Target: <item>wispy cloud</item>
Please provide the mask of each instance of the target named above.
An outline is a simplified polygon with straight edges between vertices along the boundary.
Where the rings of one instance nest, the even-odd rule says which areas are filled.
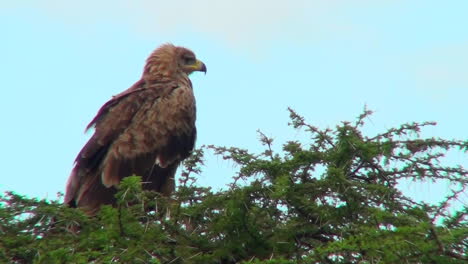
[[[237,45],[246,46],[262,44],[272,40],[291,39],[303,40],[349,29],[350,25],[339,21],[339,16],[333,15],[342,8],[335,1],[307,0],[281,1],[262,0],[252,1],[248,0],[226,1],[207,0],[187,1],[157,1],[151,0],[131,1],[69,1],[45,0],[40,2],[32,1],[17,1],[5,4],[5,8],[31,8],[40,10],[50,17],[56,19],[60,23],[91,25],[98,23],[114,24],[129,27],[142,34],[164,34],[169,35],[187,31],[204,34],[226,41],[230,45]]]

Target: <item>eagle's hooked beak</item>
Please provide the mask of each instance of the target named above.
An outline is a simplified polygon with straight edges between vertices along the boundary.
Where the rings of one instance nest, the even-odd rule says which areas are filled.
[[[203,61],[198,60],[197,59],[195,66],[195,70],[198,71],[204,72],[206,75],[207,69],[206,65],[202,62]]]

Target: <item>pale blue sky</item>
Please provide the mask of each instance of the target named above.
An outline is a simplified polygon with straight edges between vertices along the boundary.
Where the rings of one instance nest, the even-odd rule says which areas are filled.
[[[1,1],[0,6],[0,88],[1,138],[0,159],[1,172],[0,191],[11,190],[32,196],[53,198],[57,191],[62,191],[76,155],[90,135],[82,132],[103,103],[138,80],[145,60],[151,51],[162,43],[170,42],[191,48],[208,67],[207,76],[195,73],[192,77],[198,105],[198,145],[209,144],[245,147],[257,152],[261,147],[257,140],[256,129],[275,137],[278,149],[284,141],[301,135],[286,126],[288,119],[286,108],[290,106],[306,117],[314,125],[323,127],[332,126],[343,120],[351,120],[361,112],[365,104],[376,112],[365,130],[371,134],[407,121],[438,121],[438,126],[424,130],[426,136],[466,139],[468,108],[468,1],[329,0],[275,1],[214,1],[203,0],[189,1],[60,1],[45,0],[41,1]],[[205,172],[200,178],[200,183],[207,186],[221,187],[228,183],[233,171],[232,165],[209,155]],[[433,186],[412,184],[407,188],[421,199],[429,200],[448,189],[446,185]],[[466,162],[467,154],[453,156],[452,162]]]

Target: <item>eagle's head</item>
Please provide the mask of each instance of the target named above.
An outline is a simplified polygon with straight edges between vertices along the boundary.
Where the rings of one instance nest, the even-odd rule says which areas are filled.
[[[147,60],[143,75],[144,79],[152,79],[152,80],[164,78],[170,78],[182,73],[188,75],[195,71],[201,71],[206,73],[207,69],[204,63],[197,59],[194,53],[187,48],[175,46],[171,44],[164,44],[158,48],[151,54]]]

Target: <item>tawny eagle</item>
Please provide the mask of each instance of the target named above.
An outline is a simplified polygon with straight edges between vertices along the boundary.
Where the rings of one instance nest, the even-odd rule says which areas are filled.
[[[143,188],[156,191],[169,196],[175,187],[174,175],[180,162],[188,156],[194,147],[196,132],[195,122],[196,116],[195,100],[191,82],[188,76],[195,71],[202,71],[206,73],[206,67],[204,63],[198,60],[193,52],[185,48],[175,46],[171,44],[165,44],[156,49],[147,59],[141,79],[128,89],[117,95],[103,105],[86,129],[95,128],[94,134],[80,152],[77,157],[66,187],[65,203],[82,209],[91,216],[97,212],[102,204],[110,204],[114,203],[115,186],[125,177],[135,174],[143,177]]]

